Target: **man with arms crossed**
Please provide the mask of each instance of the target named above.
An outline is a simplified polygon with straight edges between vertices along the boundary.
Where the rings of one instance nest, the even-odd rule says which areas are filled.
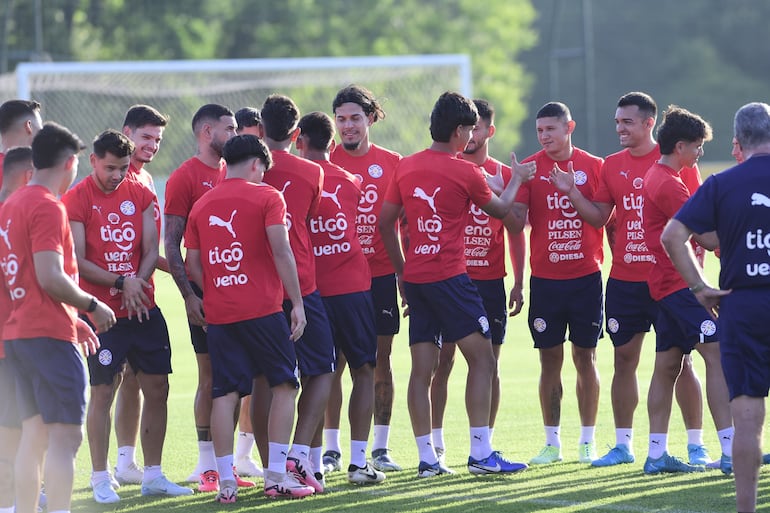
[[[494,357],[490,340],[489,325],[481,299],[467,274],[462,235],[471,201],[493,216],[502,218],[509,212],[520,184],[531,177],[535,167],[516,163],[516,173],[499,198],[490,191],[482,172],[477,165],[455,158],[467,145],[478,119],[477,110],[471,101],[456,93],[446,92],[439,97],[431,114],[430,130],[433,143],[429,148],[401,160],[388,190],[379,221],[383,242],[400,280],[410,311],[410,346],[412,365],[408,390],[408,407],[419,454],[418,477],[427,478],[447,472],[440,464],[431,439],[430,385],[442,343],[456,343],[467,361],[466,406],[469,420],[471,445],[467,469],[473,474],[512,473],[528,468],[525,464],[510,462],[492,449],[489,430],[492,378],[494,371]],[[410,246],[404,263],[395,226],[403,205],[409,223]]]
[[[770,303],[770,284],[766,235],[770,229],[770,106],[764,103],[750,103],[737,110],[734,122],[734,132],[745,161],[728,170],[711,176],[674,217],[663,232],[662,242],[672,261],[699,302],[714,318],[719,317],[721,333],[720,347],[730,399],[730,407],[735,425],[733,448],[737,512],[752,512],[756,510],[759,467],[762,461],[761,443],[765,413],[765,399],[770,388],[769,359],[770,334],[766,323],[757,321],[766,317]],[[715,230],[719,241],[721,270],[718,289],[708,285],[702,271],[693,258],[688,241],[693,233],[704,234]]]
[[[186,241],[191,276],[203,289],[212,367],[213,387],[212,432],[221,483],[216,502],[233,503],[237,498],[237,485],[233,468],[233,442],[234,416],[241,396],[251,393],[261,381],[272,397],[267,418],[269,453],[265,474],[264,494],[272,498],[304,497],[313,493],[313,488],[299,483],[287,470],[287,456],[297,393],[295,342],[302,334],[306,323],[296,266],[289,243],[284,200],[275,189],[260,182],[272,163],[266,146],[254,135],[241,135],[229,140],[222,150],[227,163],[227,173],[221,185],[197,202],[190,213]],[[291,302],[291,333],[282,311],[282,301],[284,288]]]
[[[658,106],[648,94],[632,91],[619,99],[615,115],[616,132],[624,149],[607,157],[602,167],[599,187],[591,202],[575,186],[574,175],[556,170],[551,175],[553,183],[561,193],[565,194],[583,219],[597,229],[610,222],[607,231],[612,251],[612,267],[607,281],[605,305],[606,327],[614,346],[614,373],[611,388],[612,403],[616,432],[616,445],[605,455],[591,462],[592,466],[602,467],[634,462],[633,439],[633,416],[639,400],[639,391],[636,373],[645,334],[656,321],[659,307],[650,296],[646,280],[653,258],[643,240],[642,215],[642,189],[646,172],[661,155],[653,134]],[[688,454],[690,464],[706,464],[711,461],[703,444],[702,415],[703,409],[699,382],[692,366],[692,359],[688,354],[676,383],[677,399],[683,414],[688,436]],[[681,176],[688,188],[694,191],[701,184],[697,167],[683,169]]]
[[[109,307],[77,286],[78,268],[65,208],[57,198],[70,186],[77,173],[78,153],[85,147],[78,137],[60,125],[47,122],[32,141],[33,173],[28,185],[20,189],[7,200],[0,211],[0,264],[4,277],[5,291],[12,298],[12,309],[3,330],[6,357],[14,375],[17,405],[22,424],[22,433],[15,468],[16,511],[20,513],[36,513],[42,468],[46,484],[49,511],[70,511],[76,453],[82,441],[82,428],[85,412],[85,394],[86,380],[82,362],[76,344],[81,341],[87,354],[95,352],[99,342],[89,326],[77,316],[77,311],[86,312],[100,334],[115,325],[115,315]]]

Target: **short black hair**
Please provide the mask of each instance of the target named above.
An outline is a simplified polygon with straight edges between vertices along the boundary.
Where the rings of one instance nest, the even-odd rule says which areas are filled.
[[[140,127],[147,126],[165,127],[168,122],[168,116],[162,114],[156,109],[148,105],[141,104],[137,104],[130,107],[125,116],[123,126],[135,130]]]
[[[300,116],[299,109],[291,98],[285,95],[273,94],[266,98],[261,110],[262,122],[265,132],[265,136],[275,141],[283,141],[289,138],[291,133],[296,129]]]
[[[657,131],[657,137],[660,149],[662,155],[671,155],[679,141],[694,142],[700,140],[707,141],[712,139],[712,130],[710,125],[699,116],[681,107],[674,105],[670,105],[663,114],[663,119]]]
[[[478,112],[479,118],[483,120],[490,125],[494,124],[494,119],[495,111],[491,104],[487,100],[481,99],[474,99],[473,102],[476,107]]]
[[[228,165],[235,165],[253,158],[257,158],[261,160],[265,166],[265,170],[269,170],[272,166],[272,159],[271,154],[264,142],[254,135],[250,134],[242,134],[228,139],[223,148],[223,157]]]
[[[24,100],[17,99],[13,100],[9,100],[0,105],[0,134],[6,133],[16,122],[25,117],[34,115],[35,113],[39,113],[41,106],[37,101],[31,100]]]
[[[433,108],[430,119],[430,131],[432,139],[437,142],[449,142],[452,132],[459,126],[472,126],[476,124],[479,118],[477,110],[473,102],[460,94],[455,92],[444,92],[438,99]]]
[[[27,169],[32,166],[32,150],[30,146],[18,146],[10,149],[5,153],[5,157],[2,166],[2,174],[5,179],[21,169]]]
[[[301,132],[301,136],[306,137],[306,142],[312,149],[322,151],[328,150],[335,133],[334,123],[330,117],[325,113],[316,111],[303,116],[299,122],[299,127]]]
[[[336,109],[345,103],[354,103],[359,105],[367,116],[373,114],[373,122],[386,118],[386,115],[379,102],[374,96],[372,92],[360,85],[352,84],[339,91],[332,102],[333,112],[336,113]]]
[[[616,107],[637,106],[640,113],[644,114],[647,117],[655,118],[657,115],[657,104],[651,96],[643,92],[637,92],[630,92],[620,97]]]
[[[538,119],[549,117],[555,117],[565,121],[569,121],[572,119],[570,111],[566,104],[559,102],[548,102],[539,109],[535,118]]]
[[[259,110],[252,107],[244,107],[235,112],[235,118],[238,129],[255,126],[261,124],[261,115]]]
[[[93,146],[94,154],[100,159],[105,157],[107,153],[119,158],[130,157],[135,148],[134,143],[126,136],[120,132],[112,129],[107,129],[96,137],[93,142]]]
[[[86,148],[81,139],[67,128],[54,122],[46,122],[41,129],[34,137],[31,146],[32,150],[33,164],[35,169],[45,169],[54,167],[62,163],[71,156],[77,154]]]
[[[206,104],[199,108],[193,117],[191,125],[194,133],[197,134],[203,121],[219,121],[220,118],[224,116],[234,116],[233,112],[228,108],[219,104]]]

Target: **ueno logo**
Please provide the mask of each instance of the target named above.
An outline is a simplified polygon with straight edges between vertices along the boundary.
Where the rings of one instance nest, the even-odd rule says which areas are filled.
[[[132,222],[126,221],[116,228],[108,225],[103,225],[100,229],[100,234],[102,241],[115,243],[118,248],[123,251],[128,251],[132,249],[134,240],[136,239],[136,232]]]
[[[229,247],[222,249],[216,246],[208,251],[209,261],[210,265],[217,265],[222,264],[229,271],[233,272],[239,269],[244,256],[241,242],[233,242]]]

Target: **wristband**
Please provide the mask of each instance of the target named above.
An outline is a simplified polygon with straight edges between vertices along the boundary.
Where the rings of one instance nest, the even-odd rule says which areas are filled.
[[[121,275],[115,280],[114,284],[114,288],[118,290],[123,290],[124,283],[125,279],[125,275]]]
[[[97,307],[97,302],[96,298],[92,296],[91,301],[87,309],[86,310],[87,313],[91,313],[95,311]]]
[[[694,294],[699,292],[705,288],[706,288],[706,284],[702,281],[692,287],[689,287],[689,290]]]

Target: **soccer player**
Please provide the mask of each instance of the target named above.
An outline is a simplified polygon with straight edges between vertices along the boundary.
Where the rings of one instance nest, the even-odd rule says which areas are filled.
[[[161,231],[161,212],[152,175],[143,166],[152,161],[159,149],[168,118],[149,105],[137,104],[129,108],[124,118],[122,132],[134,143],[134,150],[131,156],[131,162],[126,175],[126,179],[135,181],[148,187],[154,195],[154,216],[159,238]],[[141,400],[139,384],[130,366],[125,365],[115,402],[115,429],[118,448],[118,452],[114,475],[119,484],[141,484],[143,479],[142,470],[135,461],[136,443],[139,431]],[[156,268],[168,272],[168,265],[165,257],[158,255]]]
[[[164,317],[154,301],[154,286],[152,278],[158,256],[158,239],[155,216],[155,196],[146,185],[125,179],[135,145],[121,132],[106,130],[94,140],[90,161],[93,171],[61,198],[68,211],[82,288],[107,304],[117,313],[118,323],[108,332],[100,335],[100,350],[88,359],[91,385],[87,416],[87,431],[92,464],[91,484],[95,501],[99,503],[114,503],[120,500],[112,485],[108,462],[110,411],[115,391],[120,381],[123,367],[126,361],[137,375],[144,399],[141,415],[144,468],[141,492],[145,495],[190,496],[193,491],[170,482],[162,472],[161,461],[167,421],[168,375],[171,371],[171,352],[168,331]]]
[[[489,425],[491,434],[494,428],[495,420],[500,401],[500,385],[498,364],[501,346],[504,340],[508,314],[503,279],[505,272],[505,233],[504,221],[491,217],[473,203],[466,216],[467,222],[464,236],[466,265],[468,274],[478,289],[490,324],[492,347],[495,358]],[[500,193],[502,189],[511,179],[511,169],[489,155],[489,141],[495,134],[494,109],[487,100],[475,99],[474,103],[479,115],[479,120],[474,129],[468,144],[460,155],[464,159],[472,162],[482,168],[488,181],[498,190],[492,192]],[[432,438],[440,463],[444,464],[445,444],[443,434],[443,420],[447,397],[447,384],[454,362],[455,344],[447,344],[442,347],[438,366],[431,384]],[[518,315],[523,305],[523,279],[526,239],[523,230],[514,234],[508,233],[509,250],[514,270],[514,286],[511,292],[511,316]]]
[[[42,121],[40,113],[40,105],[37,101],[16,99],[4,102],[0,107],[0,168],[2,168],[3,159],[6,152],[10,149],[17,146],[30,146],[33,137],[42,128]],[[2,179],[0,175],[0,187],[2,184]]]
[[[0,405],[0,477],[0,513],[14,513],[14,484],[13,479],[14,463],[21,433],[21,420],[19,416],[15,398],[15,384],[12,372],[5,359],[2,337],[2,327],[11,311],[11,299],[4,287],[0,287],[0,387],[4,392],[6,399]],[[33,170],[32,161],[32,152],[29,146],[11,148],[5,155],[5,159],[1,165],[3,177],[2,184],[0,188],[0,206],[15,191],[26,184],[30,178]]]
[[[564,345],[567,328],[572,346],[572,357],[577,373],[576,387],[581,426],[578,450],[580,462],[589,463],[596,458],[594,435],[599,395],[599,378],[596,363],[596,346],[601,332],[602,310],[602,287],[600,267],[603,258],[602,229],[585,224],[567,197],[558,191],[551,179],[550,173],[555,167],[575,169],[575,182],[585,196],[592,199],[599,185],[602,159],[573,146],[571,137],[576,125],[567,106],[558,102],[548,102],[538,112],[535,119],[538,139],[543,149],[524,161],[536,163],[537,177],[521,186],[514,207],[518,229],[522,229],[528,212],[531,225],[530,241],[531,255],[530,304],[528,318],[529,328],[540,357],[539,396],[546,438],[546,445],[529,463],[534,464],[549,464],[562,460],[560,433],[561,402],[563,393],[561,375],[564,356]]]
[[[764,103],[750,103],[737,110],[734,122],[735,139],[739,144],[743,162],[726,171],[711,176],[677,213],[663,231],[662,242],[672,262],[698,301],[715,319],[718,315],[721,334],[720,347],[730,399],[730,407],[735,425],[733,445],[737,512],[756,512],[759,467],[762,460],[761,444],[765,412],[765,398],[770,388],[768,349],[770,334],[765,323],[757,321],[766,315],[770,304],[767,245],[763,243],[770,226],[770,107]],[[719,288],[710,287],[693,257],[688,242],[693,233],[704,234],[715,231],[721,249]]]
[[[462,235],[471,201],[492,216],[502,218],[509,212],[519,186],[534,173],[534,165],[520,165],[514,160],[516,172],[499,198],[490,191],[482,171],[474,164],[456,158],[457,153],[465,150],[479,115],[473,103],[457,93],[446,92],[439,97],[431,114],[430,130],[433,143],[429,148],[401,160],[386,195],[380,216],[379,225],[384,245],[392,262],[409,306],[410,318],[410,348],[412,364],[408,390],[408,407],[419,454],[418,477],[426,478],[445,473],[439,463],[431,438],[430,384],[442,342],[457,344],[467,362],[466,406],[470,425],[470,454],[467,468],[472,474],[511,473],[528,468],[525,464],[511,462],[492,450],[489,429],[490,407],[494,357],[490,340],[489,323],[481,299],[467,274]],[[404,262],[395,226],[403,207],[408,221],[410,245]]]
[[[316,213],[310,220],[310,235],[316,260],[316,277],[318,288],[331,326],[336,352],[344,355],[350,369],[352,385],[348,411],[351,434],[351,463],[348,469],[348,479],[355,484],[371,484],[383,481],[386,475],[366,461],[366,448],[373,415],[375,391],[374,368],[376,361],[377,343],[373,303],[371,293],[371,274],[359,242],[356,219],[362,194],[361,183],[358,178],[329,161],[330,146],[334,138],[334,126],[330,116],[320,112],[314,112],[304,116],[299,123],[300,134],[296,144],[301,156],[322,165],[324,176],[322,197]],[[321,446],[321,422],[315,441]]]
[[[7,199],[0,210],[0,267],[4,276],[4,293],[11,297],[12,309],[3,329],[5,355],[14,375],[17,407],[23,425],[15,467],[16,512],[36,513],[42,468],[46,485],[49,511],[70,511],[75,457],[82,440],[82,428],[85,412],[86,377],[76,343],[81,343],[86,354],[93,353],[98,347],[98,339],[89,326],[77,316],[77,311],[86,312],[99,334],[115,325],[115,315],[107,305],[81,289],[77,284],[78,269],[65,208],[57,198],[70,186],[77,172],[78,154],[84,147],[80,139],[67,129],[54,123],[46,123],[32,141],[33,174],[27,186],[21,188]]]
[[[644,473],[704,471],[702,465],[690,465],[670,455],[667,446],[667,435],[674,384],[680,371],[684,356],[696,348],[705,361],[707,400],[722,447],[721,470],[728,475],[732,471],[731,454],[733,431],[728,402],[728,392],[720,361],[717,326],[677,272],[660,242],[660,236],[666,224],[691,195],[680,176],[682,168],[694,166],[703,152],[703,143],[711,139],[711,127],[700,117],[682,108],[671,106],[666,111],[657,132],[661,157],[644,175],[642,222],[645,241],[654,259],[648,278],[649,294],[658,303],[659,311],[656,327],[656,357],[647,400],[650,430],[649,451],[644,467]],[[697,242],[707,249],[713,249],[719,245],[714,233],[696,237]]]
[[[224,172],[225,164],[221,157],[225,142],[235,135],[236,124],[233,113],[227,107],[217,104],[207,104],[198,109],[192,120],[192,129],[197,145],[197,153],[171,174],[166,185],[164,215],[165,225],[164,244],[170,272],[184,300],[192,342],[198,368],[198,385],[195,395],[194,410],[199,450],[198,463],[187,481],[199,481],[199,491],[218,491],[218,479],[216,471],[216,460],[210,432],[212,394],[211,389],[211,366],[204,328],[206,323],[202,307],[201,290],[189,280],[181,253],[180,244],[185,231],[188,215],[194,203],[205,193],[213,189]]]
[[[264,135],[264,130],[261,123],[261,114],[259,110],[252,107],[244,107],[235,112],[235,117],[237,124],[237,128],[236,130],[239,135],[250,134],[257,136],[261,139]]]
[[[296,345],[299,372],[302,379],[302,390],[298,401],[297,424],[288,463],[290,469],[303,483],[313,487],[318,493],[324,490],[321,463],[321,426],[332,381],[335,363],[334,341],[329,320],[317,287],[315,259],[310,234],[310,223],[316,217],[323,190],[323,169],[320,165],[290,153],[290,147],[299,135],[298,124],[300,116],[297,106],[290,98],[282,95],[270,95],[265,100],[261,110],[265,143],[271,152],[274,164],[264,181],[281,192],[286,202],[289,238],[299,272],[299,280],[307,321],[304,333]],[[264,414],[252,418],[257,445],[265,445],[259,434],[264,432]],[[252,397],[254,412],[265,411],[264,400],[264,391]],[[288,318],[291,308],[287,291],[284,298],[284,312]]]
[[[612,267],[607,281],[605,306],[606,328],[614,345],[614,373],[611,388],[612,404],[615,423],[616,445],[605,455],[590,462],[594,466],[601,467],[634,462],[633,439],[633,415],[640,399],[636,372],[645,335],[656,322],[659,307],[650,296],[646,280],[654,258],[645,244],[642,223],[642,191],[645,173],[661,156],[653,134],[657,113],[657,105],[647,93],[629,92],[619,99],[615,114],[615,125],[623,150],[607,157],[602,167],[599,186],[592,201],[588,200],[575,185],[574,175],[555,170],[550,177],[560,192],[566,195],[583,220],[597,228],[610,224],[607,229],[612,251]],[[687,429],[689,463],[706,464],[711,461],[703,444],[702,415],[703,410],[700,384],[692,366],[692,358],[688,355],[683,361],[682,371],[676,381],[676,394]],[[697,166],[682,169],[681,178],[692,192],[701,184]],[[701,259],[704,251],[699,247]]]
[[[375,390],[372,465],[383,472],[401,470],[400,466],[391,458],[388,447],[394,392],[391,358],[393,337],[398,332],[400,319],[397,296],[395,272],[382,243],[377,223],[379,213],[396,165],[401,158],[399,154],[381,147],[371,142],[369,133],[371,125],[385,118],[386,114],[372,92],[360,85],[350,85],[339,90],[332,103],[335,124],[341,142],[331,153],[331,161],[360,178],[363,192],[356,217],[359,242],[366,257],[372,275],[371,288],[376,318],[377,342],[377,358],[374,370]],[[339,443],[339,423],[342,400],[341,380],[345,365],[344,355],[341,355],[335,382],[326,412],[325,436],[326,440],[325,466],[329,470],[339,470],[342,464]]]
[[[306,323],[296,265],[289,243],[285,203],[277,190],[261,183],[264,174],[271,166],[271,157],[265,145],[254,135],[241,135],[227,141],[222,151],[228,165],[225,180],[215,189],[201,198],[191,210],[186,240],[191,276],[203,289],[213,376],[212,434],[214,438],[218,471],[221,478],[217,502],[232,503],[237,499],[237,485],[233,468],[233,443],[234,415],[241,396],[251,393],[259,381],[268,387],[271,398],[267,423],[269,446],[269,463],[265,472],[264,494],[270,497],[303,497],[313,493],[313,488],[300,484],[287,470],[287,456],[297,390],[295,343],[302,334]],[[291,305],[291,332],[282,312],[283,289],[288,294]]]

